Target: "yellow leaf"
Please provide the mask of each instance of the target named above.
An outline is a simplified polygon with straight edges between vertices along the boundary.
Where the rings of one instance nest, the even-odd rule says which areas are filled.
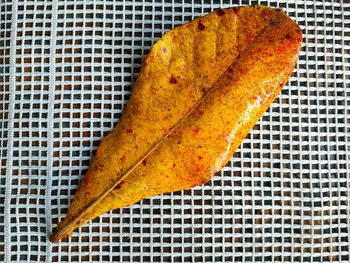
[[[295,65],[300,50],[302,39],[300,28],[280,10],[261,6],[222,9],[171,30],[154,44],[143,66],[139,77],[133,89],[132,95],[117,126],[103,139],[97,151],[96,156],[80,186],[65,218],[51,238],[53,242],[71,234],[74,229],[108,211],[133,204],[144,198],[155,195],[190,188],[205,183],[225,165],[246,135],[269,106],[288,79]]]

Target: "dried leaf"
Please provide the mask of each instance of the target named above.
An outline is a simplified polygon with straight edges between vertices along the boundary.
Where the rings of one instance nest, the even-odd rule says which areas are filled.
[[[144,198],[155,195],[190,188],[205,183],[224,166],[244,138],[271,103],[288,79],[295,65],[300,50],[302,38],[300,28],[280,10],[258,6],[222,9],[171,30],[155,43],[145,61],[129,102],[118,125],[102,141],[98,149],[94,160],[80,186],[65,218],[59,225],[51,240],[55,242],[72,233],[75,228],[108,211],[133,204]]]

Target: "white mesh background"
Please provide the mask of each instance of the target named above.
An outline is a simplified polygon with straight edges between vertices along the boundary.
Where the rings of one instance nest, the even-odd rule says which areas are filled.
[[[350,4],[347,0],[341,1],[221,1],[160,0],[148,1],[9,1],[3,0],[0,4],[0,117],[0,173],[0,261],[9,262],[277,262],[349,262],[350,238],[350,34]],[[304,42],[299,62],[289,82],[270,108],[247,137],[228,165],[205,186],[146,199],[135,205],[105,214],[84,226],[68,240],[52,245],[47,238],[56,223],[65,215],[67,208],[100,140],[117,122],[130,95],[131,88],[144,58],[153,42],[169,29],[220,7],[260,3],[274,7],[281,6],[303,29]]]

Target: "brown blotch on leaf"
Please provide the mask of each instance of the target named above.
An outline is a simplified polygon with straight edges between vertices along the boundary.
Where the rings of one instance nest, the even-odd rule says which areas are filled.
[[[205,27],[201,21],[199,21],[198,24],[198,29],[201,31],[205,30],[206,27]]]
[[[175,78],[172,74],[169,80],[169,83],[172,84],[176,84],[177,82],[176,78]]]
[[[116,190],[119,190],[122,186],[124,183],[124,181],[121,182],[112,189]]]
[[[142,162],[142,164],[146,166],[147,162],[147,160],[145,158]]]
[[[130,127],[128,130],[127,128],[127,133],[133,133],[133,131]]]
[[[226,13],[221,9],[218,9],[215,11],[218,16],[222,16]]]

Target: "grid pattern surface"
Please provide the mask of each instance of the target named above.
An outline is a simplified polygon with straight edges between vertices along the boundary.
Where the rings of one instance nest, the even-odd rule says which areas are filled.
[[[9,262],[292,262],[350,262],[350,3],[346,1],[221,1],[160,0],[134,1],[45,1],[5,0],[0,2],[0,176],[0,261]],[[220,7],[260,4],[283,8],[302,28],[304,41],[300,59],[292,77],[277,99],[248,136],[226,167],[205,186],[146,199],[135,205],[105,214],[84,226],[67,241],[52,245],[47,238],[52,229],[63,216],[101,138],[118,122],[142,63],[153,42],[169,29]]]

